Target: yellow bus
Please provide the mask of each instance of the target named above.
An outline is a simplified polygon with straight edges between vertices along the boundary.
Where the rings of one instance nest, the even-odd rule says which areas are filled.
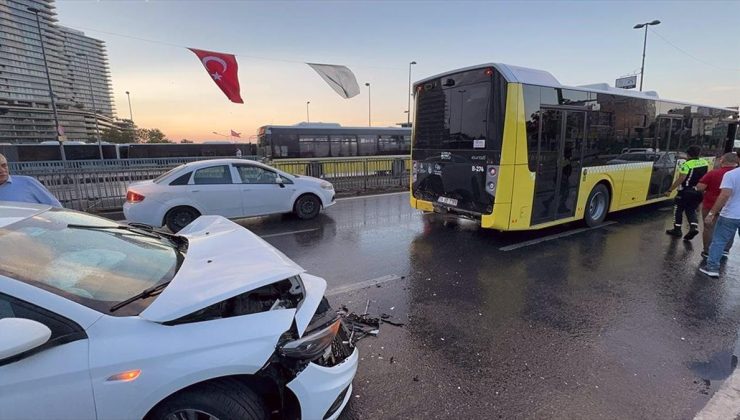
[[[676,176],[681,153],[691,144],[700,145],[706,157],[732,150],[739,117],[737,110],[658,99],[656,92],[636,92],[600,84],[575,87],[563,86],[549,72],[502,64],[486,64],[448,72],[414,83],[415,105],[412,137],[411,206],[424,211],[451,214],[479,221],[482,227],[504,231],[538,229],[582,219],[591,227],[600,224],[608,213],[669,199],[666,194]]]

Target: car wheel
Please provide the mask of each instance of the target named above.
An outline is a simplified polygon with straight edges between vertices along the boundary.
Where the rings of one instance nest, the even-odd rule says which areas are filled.
[[[606,217],[608,211],[610,200],[610,194],[608,188],[603,184],[597,184],[591,192],[587,200],[584,219],[586,223],[589,227],[597,226],[603,222]]]
[[[165,219],[165,224],[174,234],[185,227],[200,216],[200,212],[191,207],[180,206],[182,207],[176,207],[167,212]]]
[[[259,396],[246,386],[235,380],[222,380],[207,383],[184,390],[170,397],[158,405],[145,419],[150,420],[229,420],[233,419],[256,420],[265,420],[269,418],[265,403]]]
[[[294,206],[294,213],[301,219],[306,220],[311,219],[317,216],[321,209],[321,202],[318,197],[312,194],[307,194],[300,197],[296,202]]]

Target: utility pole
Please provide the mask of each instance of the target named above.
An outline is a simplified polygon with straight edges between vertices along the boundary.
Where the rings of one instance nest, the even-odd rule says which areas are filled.
[[[94,120],[95,124],[96,137],[98,145],[100,158],[102,161],[104,158],[101,140],[99,128],[98,124],[97,111],[95,103],[93,87],[91,76],[91,72],[89,58],[87,54],[78,53],[77,56],[84,56],[86,61],[88,79],[89,83],[90,92],[92,103]]]
[[[410,113],[411,91],[412,87],[411,80],[411,74],[412,66],[417,64],[417,62],[412,60],[409,64],[409,76],[408,91],[407,118],[407,125],[411,126],[410,125]]]
[[[371,121],[371,92],[370,83],[364,83],[366,84],[364,85],[368,87],[368,126],[370,127],[372,126]]]
[[[42,55],[44,62],[44,66],[48,84],[55,127],[55,137],[59,144],[62,161],[66,161],[66,156],[62,140],[61,139],[60,127],[58,115],[55,98],[49,72],[47,58],[45,50],[45,45],[41,28],[41,25],[39,16],[40,10],[31,6],[26,9],[35,14],[37,28],[42,50]]]

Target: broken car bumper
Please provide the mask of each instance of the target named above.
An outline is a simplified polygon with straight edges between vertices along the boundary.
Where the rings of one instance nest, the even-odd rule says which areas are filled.
[[[300,404],[301,415],[302,419],[332,420],[337,419],[351,397],[352,389],[351,383],[356,373],[359,357],[356,347],[350,356],[338,364],[331,367],[326,367],[311,363],[293,380],[288,384],[288,388],[294,393]]]

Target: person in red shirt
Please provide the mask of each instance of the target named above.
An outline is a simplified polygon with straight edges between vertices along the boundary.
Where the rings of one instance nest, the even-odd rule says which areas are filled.
[[[725,153],[719,160],[719,167],[710,171],[701,178],[696,186],[696,190],[704,193],[702,204],[702,221],[706,218],[707,214],[713,207],[720,193],[720,184],[725,173],[738,167],[740,160],[736,153]],[[702,256],[706,258],[708,254],[708,250],[711,243],[714,227],[714,225],[705,225],[703,231],[703,247]],[[728,244],[725,251],[725,257],[733,243],[733,239]]]

